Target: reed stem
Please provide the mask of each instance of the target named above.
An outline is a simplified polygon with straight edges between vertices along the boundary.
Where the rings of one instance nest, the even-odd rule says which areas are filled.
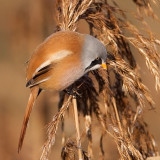
[[[81,140],[80,135],[79,122],[78,117],[77,102],[76,97],[73,97],[72,101],[73,103],[74,110],[75,124],[77,135],[77,142],[78,152],[78,156],[79,160],[83,160],[81,146]]]

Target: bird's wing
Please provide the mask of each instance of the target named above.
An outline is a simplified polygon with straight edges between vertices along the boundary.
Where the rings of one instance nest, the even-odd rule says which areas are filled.
[[[23,143],[24,138],[26,131],[27,126],[31,111],[32,111],[32,108],[36,99],[40,92],[41,91],[38,86],[34,86],[36,87],[31,88],[31,91],[27,106],[23,122],[20,135],[18,146],[18,152],[21,150]]]
[[[26,85],[26,87],[30,87],[30,88],[39,84],[48,80],[48,78],[49,80],[51,75],[50,72],[56,64],[57,63],[68,56],[74,53],[69,50],[62,50],[57,52],[56,52],[53,54],[49,54],[46,59],[46,56],[45,59],[35,70],[32,76],[28,81]],[[35,60],[31,62],[32,63],[36,63],[34,62],[38,59],[33,59]],[[30,62],[28,63],[30,64]]]
[[[31,79],[30,78],[26,84],[26,87],[30,87],[30,88],[39,84],[49,79],[50,78],[49,73],[51,70],[53,66],[53,63],[48,63],[48,64],[41,66],[43,67],[38,68],[38,70],[36,70],[36,71]]]

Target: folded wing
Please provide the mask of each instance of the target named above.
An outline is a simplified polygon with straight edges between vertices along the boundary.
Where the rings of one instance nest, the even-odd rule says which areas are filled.
[[[36,72],[30,80],[26,83],[26,87],[30,87],[30,88],[39,84],[43,82],[48,80],[50,78],[49,73],[53,67],[53,63],[49,63],[51,64],[46,64],[48,65],[41,67],[43,68],[38,68],[40,69],[36,71]]]

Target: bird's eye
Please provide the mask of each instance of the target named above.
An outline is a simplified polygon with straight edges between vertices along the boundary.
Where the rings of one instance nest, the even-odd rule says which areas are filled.
[[[95,66],[98,65],[102,64],[102,59],[99,57],[98,57],[92,61],[91,64],[84,70],[90,69]]]
[[[101,64],[102,63],[102,59],[99,57],[98,57],[93,61],[92,62],[92,63],[97,64]]]

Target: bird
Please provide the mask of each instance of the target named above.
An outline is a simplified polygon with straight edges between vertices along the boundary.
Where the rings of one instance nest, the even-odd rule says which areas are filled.
[[[26,72],[26,87],[30,88],[30,94],[21,130],[20,135],[18,146],[18,152],[21,150],[23,143],[30,115],[35,102],[38,96],[42,90],[50,90],[56,92],[62,91],[72,84],[77,80],[90,71],[97,69],[101,67],[107,69],[106,61],[107,57],[107,52],[105,47],[102,42],[101,42],[96,38],[88,34],[84,34],[73,31],[59,31],[54,33],[47,38],[35,49],[28,62]]]

